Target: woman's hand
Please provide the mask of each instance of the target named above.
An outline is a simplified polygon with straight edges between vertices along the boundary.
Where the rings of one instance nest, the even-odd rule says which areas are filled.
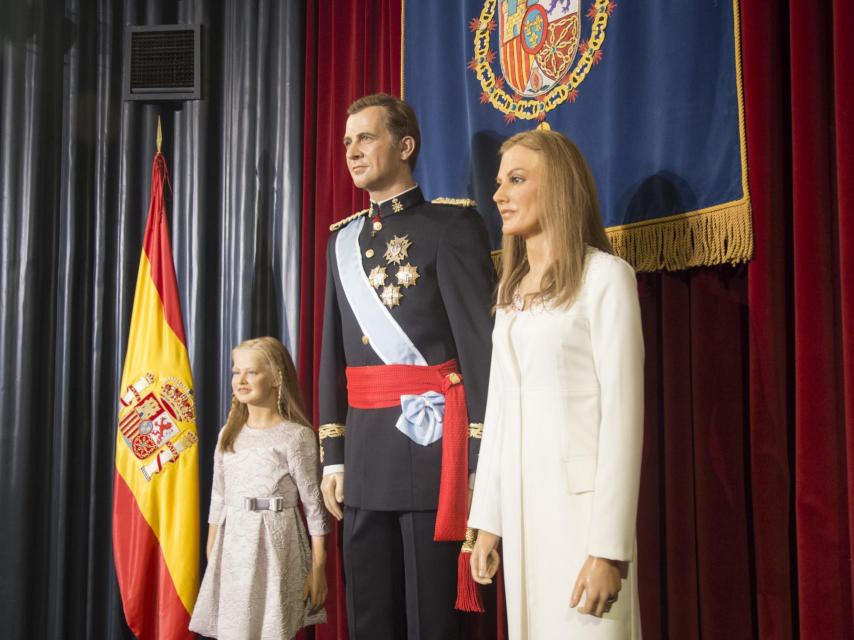
[[[492,579],[495,575],[500,563],[500,558],[496,548],[501,537],[483,530],[479,530],[470,559],[472,577],[477,584],[487,585],[492,583]]]
[[[621,577],[618,562],[604,558],[588,556],[580,571],[571,596],[570,607],[575,607],[580,603],[582,595],[586,593],[585,604],[577,610],[581,613],[588,614],[600,617],[612,607],[621,588]]]
[[[319,610],[324,604],[327,596],[328,590],[325,572],[325,566],[317,565],[312,565],[311,569],[306,577],[304,588],[304,601],[309,601],[311,612],[313,613]]]

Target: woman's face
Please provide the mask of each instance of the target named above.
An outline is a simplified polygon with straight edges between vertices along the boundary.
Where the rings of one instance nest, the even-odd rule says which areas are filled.
[[[541,233],[539,192],[543,174],[542,159],[539,153],[521,145],[516,145],[504,151],[496,180],[497,188],[493,198],[496,203],[503,222],[503,234],[520,236],[527,238]]]
[[[262,406],[269,406],[271,400],[275,402],[278,393],[275,379],[262,354],[252,349],[235,349],[232,353],[233,366],[232,371],[232,391],[239,402],[249,405]]]

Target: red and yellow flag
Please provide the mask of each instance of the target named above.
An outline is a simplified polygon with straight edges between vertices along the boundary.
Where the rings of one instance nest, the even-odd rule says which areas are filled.
[[[199,528],[198,452],[193,387],[164,202],[164,187],[168,180],[165,159],[158,150],[153,163],[151,196],[120,392],[114,483],[113,544],[116,570],[127,623],[139,639],[193,638],[187,627],[198,590]]]

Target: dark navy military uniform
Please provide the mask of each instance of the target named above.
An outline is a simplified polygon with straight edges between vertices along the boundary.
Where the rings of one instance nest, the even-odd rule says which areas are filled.
[[[343,463],[345,475],[344,550],[350,637],[355,640],[405,637],[404,624],[409,626],[409,638],[458,638],[458,619],[453,608],[456,595],[456,566],[460,543],[433,541],[442,455],[442,439],[425,446],[415,442],[395,427],[401,408],[363,409],[347,406],[345,368],[384,364],[361,327],[343,289],[336,252],[336,238],[343,228],[364,219],[358,242],[363,271],[383,304],[430,366],[456,358],[462,374],[469,420],[475,427],[483,422],[490,364],[493,296],[495,280],[486,228],[479,214],[471,207],[426,202],[418,186],[336,225],[329,242],[323,336],[319,378],[321,453],[326,473]],[[469,437],[468,472],[475,472],[480,439]],[[406,592],[406,624],[399,597]]]

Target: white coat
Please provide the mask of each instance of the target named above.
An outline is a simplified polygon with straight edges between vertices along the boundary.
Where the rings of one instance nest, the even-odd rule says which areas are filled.
[[[634,639],[641,638],[636,576],[635,531],[643,432],[643,342],[635,275],[632,267],[619,258],[594,249],[588,249],[581,291],[569,308],[557,309],[539,306],[527,311],[498,310],[493,335],[493,352],[485,421],[469,525],[501,536],[510,640],[597,639]],[[626,570],[617,602],[601,619],[568,607],[578,573],[588,555],[624,561]]]

